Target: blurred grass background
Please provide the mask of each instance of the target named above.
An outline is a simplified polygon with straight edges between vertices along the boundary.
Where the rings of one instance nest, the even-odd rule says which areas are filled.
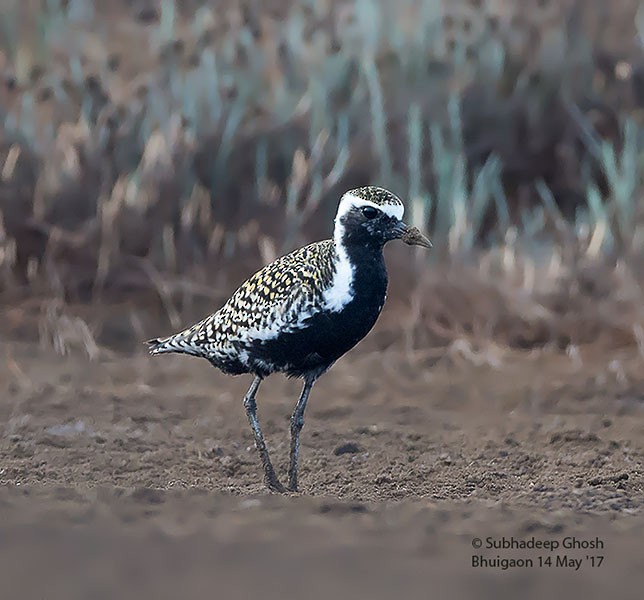
[[[5,0],[0,9],[0,289],[4,304],[38,300],[41,335],[63,352],[70,339],[80,339],[90,355],[96,328],[68,312],[69,304],[133,298],[138,293],[155,293],[174,328],[202,301],[215,306],[253,269],[302,244],[329,236],[339,196],[348,188],[368,184],[387,186],[406,200],[408,221],[429,232],[436,248],[426,256],[393,251],[394,283],[402,290],[398,302],[404,317],[391,322],[392,339],[411,349],[452,346],[466,353],[487,342],[517,348],[551,347],[573,355],[580,344],[638,345],[644,357],[642,162],[644,155],[644,9],[638,0],[288,0],[156,0]],[[133,319],[134,337],[143,337],[142,325]]]

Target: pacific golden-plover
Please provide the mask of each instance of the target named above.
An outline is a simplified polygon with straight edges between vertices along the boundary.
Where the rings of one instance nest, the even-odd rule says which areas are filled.
[[[398,197],[386,189],[370,186],[348,191],[342,196],[335,219],[334,239],[313,243],[278,259],[257,272],[238,288],[221,309],[191,327],[172,336],[148,341],[151,354],[182,353],[204,358],[225,373],[234,375],[250,373],[256,376],[244,398],[244,404],[264,470],[265,483],[271,491],[287,492],[276,475],[258,422],[255,396],[262,379],[274,372],[283,372],[289,377],[303,378],[304,385],[290,422],[291,439],[288,490],[297,491],[299,436],[304,423],[304,412],[313,383],[339,358],[358,343],[373,327],[385,302],[388,279],[382,249],[389,240],[400,239],[408,244],[431,248],[431,242],[415,228],[407,226],[402,220],[404,206]]]

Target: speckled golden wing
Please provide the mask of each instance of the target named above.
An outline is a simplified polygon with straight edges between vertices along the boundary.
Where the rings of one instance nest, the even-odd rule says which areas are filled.
[[[195,325],[169,338],[155,341],[159,352],[181,351],[197,355],[210,355],[231,356],[256,341],[273,339],[281,334],[295,330],[306,325],[306,320],[323,307],[322,297],[333,276],[334,247],[331,239],[308,245],[278,259],[253,275],[237,289],[221,309]]]

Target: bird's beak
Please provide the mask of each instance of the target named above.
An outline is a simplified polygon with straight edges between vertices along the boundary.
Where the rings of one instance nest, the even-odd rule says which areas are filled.
[[[417,227],[410,227],[401,221],[396,227],[397,237],[405,243],[409,245],[417,245],[426,248],[433,248],[431,241],[424,235],[420,231]]]

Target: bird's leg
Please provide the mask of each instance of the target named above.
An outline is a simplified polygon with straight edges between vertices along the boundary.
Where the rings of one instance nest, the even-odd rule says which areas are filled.
[[[297,468],[299,449],[299,436],[304,423],[304,414],[310,392],[315,381],[314,377],[309,376],[306,379],[300,396],[291,418],[290,425],[291,434],[290,457],[288,476],[289,480],[289,490],[294,491],[298,490]]]
[[[257,409],[255,395],[262,379],[258,376],[256,376],[244,398],[244,405],[251,428],[252,428],[256,447],[259,453],[264,471],[264,481],[269,490],[280,493],[286,492],[286,490],[276,475],[260,428],[257,416]]]

